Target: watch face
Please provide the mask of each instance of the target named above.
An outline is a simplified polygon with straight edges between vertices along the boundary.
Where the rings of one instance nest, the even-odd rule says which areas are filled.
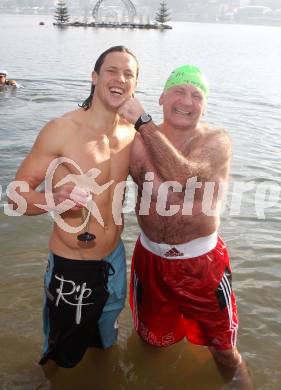
[[[152,118],[149,114],[143,113],[136,122],[135,124],[135,128],[138,132],[140,127],[141,126],[149,122],[153,119]]]
[[[149,114],[144,113],[141,117],[142,122],[146,123],[150,121],[151,121],[152,118],[151,117]]]

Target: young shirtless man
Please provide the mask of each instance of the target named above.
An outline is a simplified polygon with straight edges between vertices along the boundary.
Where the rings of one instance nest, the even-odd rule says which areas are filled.
[[[186,337],[190,342],[208,346],[225,380],[232,383],[240,383],[243,388],[251,389],[252,385],[246,366],[236,347],[236,340],[238,325],[237,311],[235,297],[231,287],[231,268],[226,246],[217,233],[220,221],[221,186],[228,181],[231,153],[231,144],[227,133],[221,129],[215,129],[201,122],[208,94],[208,82],[198,67],[185,65],[173,71],[167,81],[159,101],[163,108],[164,123],[157,127],[137,100],[131,97],[119,110],[120,114],[133,124],[138,132],[132,150],[130,165],[130,172],[138,187],[138,196],[136,210],[141,233],[136,245],[132,261],[131,290],[130,300],[136,329],[141,337],[150,344],[158,347],[171,345]]]
[[[109,48],[97,60],[92,76],[92,88],[90,97],[83,103],[82,107],[48,123],[41,131],[29,154],[22,163],[16,175],[16,180],[28,183],[30,192],[19,193],[27,202],[26,215],[38,215],[50,208],[50,196],[54,204],[56,219],[59,223],[54,223],[53,229],[49,242],[50,251],[45,279],[44,329],[45,339],[43,357],[39,363],[43,364],[50,358],[62,367],[72,367],[79,362],[88,346],[109,347],[115,342],[117,335],[117,318],[124,305],[126,293],[126,274],[124,246],[121,241],[122,223],[118,224],[114,218],[112,207],[115,188],[121,182],[125,181],[128,175],[130,150],[135,133],[134,128],[119,117],[117,110],[135,91],[138,73],[138,64],[134,55],[127,49],[121,46]],[[86,232],[80,228],[86,206],[92,211]],[[35,189],[44,181],[47,172],[47,178],[53,177],[52,183],[42,193]]]

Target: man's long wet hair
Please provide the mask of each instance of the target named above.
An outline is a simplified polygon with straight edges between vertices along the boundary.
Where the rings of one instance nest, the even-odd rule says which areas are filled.
[[[135,60],[137,64],[137,75],[136,75],[138,78],[139,69],[139,65],[136,57],[129,49],[124,46],[119,45],[121,46],[114,46],[108,49],[101,54],[97,60],[94,67],[94,71],[98,74],[99,74],[101,67],[104,62],[106,56],[110,53],[115,52],[126,53],[132,56]],[[82,103],[82,105],[79,104],[79,107],[82,107],[85,111],[89,109],[91,107],[94,94],[95,90],[95,85],[92,83],[89,97]]]

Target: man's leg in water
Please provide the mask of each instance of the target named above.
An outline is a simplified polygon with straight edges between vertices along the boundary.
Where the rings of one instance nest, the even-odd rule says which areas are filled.
[[[242,390],[253,390],[254,388],[253,382],[247,366],[245,362],[240,354],[236,348],[225,350],[217,350],[213,347],[209,347],[210,352],[213,356],[219,371],[224,381],[229,384],[230,388]]]

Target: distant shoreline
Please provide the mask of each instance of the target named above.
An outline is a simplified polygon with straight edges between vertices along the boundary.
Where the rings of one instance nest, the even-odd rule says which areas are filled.
[[[213,24],[238,25],[249,25],[262,26],[281,27],[281,19],[267,18],[243,18],[242,20],[236,21],[225,20],[221,19],[222,20],[196,20],[188,17],[180,20],[178,19],[174,19],[170,22],[191,23]],[[145,29],[146,27],[141,26],[155,26],[150,23],[146,24],[142,23],[127,23],[133,25],[137,25],[141,27],[129,27],[122,23],[119,27],[119,23],[113,23],[116,27],[109,23],[96,23],[94,26],[93,23],[86,23],[87,27],[96,27],[127,28],[140,28]],[[43,18],[44,16],[49,18],[53,16],[53,13],[29,13],[25,12],[21,13],[17,12],[12,12],[12,10],[8,10],[0,9],[0,15],[20,16],[21,15],[31,16],[42,17],[42,21],[44,22]],[[85,24],[82,22],[72,22],[65,25],[67,26],[82,26]],[[81,15],[76,15],[75,18],[81,18]],[[172,26],[163,28],[166,29],[172,29]],[[159,27],[148,27],[154,29],[159,29]]]
[[[55,23],[54,21],[53,25],[61,28],[68,27],[85,27],[106,28],[119,28],[140,29],[161,29],[159,30],[168,29],[172,29],[172,27],[168,25],[164,24],[153,24],[147,23],[149,24],[137,23],[108,23],[104,22],[96,23],[97,22],[86,23],[75,21],[77,22],[61,23]]]

